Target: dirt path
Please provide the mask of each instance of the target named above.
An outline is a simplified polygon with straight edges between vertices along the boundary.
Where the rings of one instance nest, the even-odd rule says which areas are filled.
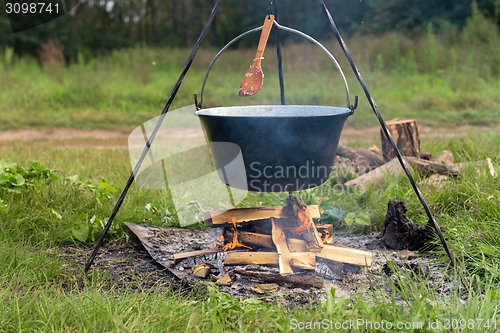
[[[131,132],[125,131],[92,130],[58,129],[48,130],[34,129],[32,130],[26,130],[6,131],[0,132],[0,146],[20,145],[27,146],[49,146],[71,148],[126,148],[128,144],[128,137]],[[430,127],[420,125],[419,130],[421,139],[427,139],[445,138],[460,135],[464,135],[472,131],[478,131],[493,130],[494,128],[485,126],[477,127],[467,126],[463,126],[439,128]],[[378,143],[379,139],[379,127],[371,127],[362,129],[358,129],[350,126],[346,126],[343,131],[341,140],[343,144],[354,142]],[[179,141],[188,140],[201,134],[196,129],[190,128],[177,128],[170,131],[170,137]]]

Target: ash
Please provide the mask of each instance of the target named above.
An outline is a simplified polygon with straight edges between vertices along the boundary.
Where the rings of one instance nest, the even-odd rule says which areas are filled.
[[[147,290],[151,288],[168,287],[202,294],[214,286],[221,291],[240,299],[258,298],[264,301],[278,302],[287,307],[305,305],[324,302],[330,289],[335,288],[335,299],[357,295],[369,297],[376,290],[392,294],[390,284],[396,284],[400,274],[414,278],[428,284],[444,297],[453,292],[454,287],[458,282],[452,280],[446,272],[446,264],[444,259],[408,251],[397,251],[386,249],[383,244],[380,233],[362,234],[343,236],[336,235],[333,241],[337,244],[372,251],[373,255],[372,267],[366,268],[339,263],[336,272],[340,274],[333,279],[325,279],[323,288],[298,285],[286,282],[277,282],[277,289],[265,294],[257,293],[254,287],[265,282],[237,274],[236,271],[248,268],[240,266],[225,268],[232,277],[233,281],[231,285],[216,285],[209,279],[200,278],[191,274],[192,265],[199,261],[209,262],[213,267],[213,274],[222,274],[215,258],[213,261],[210,256],[205,258],[190,258],[175,264],[172,256],[176,253],[212,249],[221,243],[221,229],[195,230],[156,227],[147,225],[127,224],[139,236],[124,244],[113,244],[104,246],[94,262],[94,269],[107,272],[114,282],[113,287],[117,288]],[[260,266],[258,268],[277,273],[277,268]]]

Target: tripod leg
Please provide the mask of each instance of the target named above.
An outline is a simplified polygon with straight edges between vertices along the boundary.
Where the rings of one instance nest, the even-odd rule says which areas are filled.
[[[90,257],[85,266],[85,273],[89,270],[103,242],[105,237],[109,230],[134,180],[145,158],[148,153],[158,131],[161,126],[166,115],[181,85],[184,78],[187,73],[204,38],[216,14],[218,8],[222,0],[217,0],[205,25],[201,32],[195,45],[173,89],[169,98],[160,115],[151,135],[146,143],[141,155],[117,201],[110,217],[102,232],[100,237]]]

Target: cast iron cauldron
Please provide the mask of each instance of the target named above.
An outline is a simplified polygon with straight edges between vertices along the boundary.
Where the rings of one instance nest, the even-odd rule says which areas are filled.
[[[273,192],[281,192],[307,189],[323,184],[329,177],[343,126],[346,120],[353,112],[348,108],[324,106],[294,105],[263,105],[259,106],[245,106],[210,108],[197,111],[208,140],[216,169],[223,170],[241,153],[245,173],[240,172],[247,180],[242,182],[228,182],[226,174],[219,171],[219,178],[225,183],[233,187],[252,191]]]
[[[275,20],[274,23],[277,28],[300,35],[320,47],[331,60],[337,69],[344,84],[346,95],[347,107],[296,105],[272,105],[225,107],[202,109],[205,86],[211,69],[220,54],[233,43],[248,34],[262,29],[262,27],[250,30],[236,37],[220,50],[209,65],[201,90],[201,101],[197,106],[200,110],[196,112],[202,123],[211,150],[214,163],[220,179],[229,186],[246,190],[269,192],[282,192],[306,189],[321,185],[327,180],[331,171],[339,140],[344,123],[357,106],[357,97],[354,105],[350,104],[349,88],[344,74],[337,60],[323,45],[303,32],[279,25]]]

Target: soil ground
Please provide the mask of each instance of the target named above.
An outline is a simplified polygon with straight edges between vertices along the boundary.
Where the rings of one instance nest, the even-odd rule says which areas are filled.
[[[39,129],[27,129],[29,130],[7,131],[0,132],[0,146],[8,146],[14,144],[26,146],[49,146],[69,148],[127,148],[129,131],[88,130],[60,129],[43,130]],[[420,138],[425,140],[426,138],[433,139],[460,135],[464,135],[472,131],[482,131],[493,128],[484,126],[480,127],[463,126],[437,128],[419,125],[419,130]],[[341,140],[341,144],[347,144],[353,142],[365,142],[376,143],[380,141],[380,131],[378,126],[361,129],[346,125],[343,130]],[[170,130],[169,137],[180,141],[187,140],[197,136],[199,132],[193,128],[178,128]]]

